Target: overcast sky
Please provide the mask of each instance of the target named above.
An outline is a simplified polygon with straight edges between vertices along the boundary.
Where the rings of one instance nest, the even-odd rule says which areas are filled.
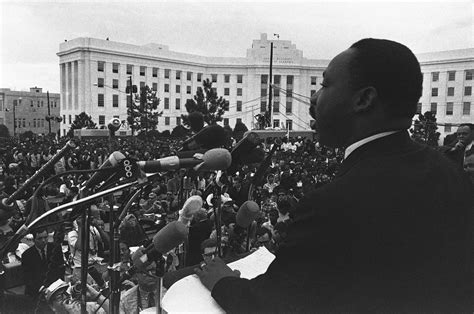
[[[364,37],[386,38],[402,42],[416,53],[438,51],[473,47],[473,1],[376,1],[371,2],[353,1],[338,2],[330,1],[292,2],[248,1],[216,1],[212,2],[194,1],[103,1],[98,2],[68,1],[33,2],[0,0],[0,86],[18,90],[26,90],[35,85],[51,92],[59,92],[59,59],[56,54],[62,41],[79,37],[109,38],[113,41],[141,45],[153,42],[168,45],[171,50],[210,56],[227,56],[244,57],[253,40],[259,38],[261,33],[268,33],[268,38],[273,38],[273,33],[279,33],[280,39],[291,40],[306,58],[330,59],[352,43]]]

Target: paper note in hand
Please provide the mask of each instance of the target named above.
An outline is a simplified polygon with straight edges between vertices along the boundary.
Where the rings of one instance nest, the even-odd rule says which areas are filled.
[[[203,286],[199,279],[196,275],[191,275],[180,280],[170,287],[162,299],[162,306],[165,311],[169,313],[210,313],[226,313],[213,299],[209,290]],[[261,274],[265,273],[275,256],[264,247],[258,248],[258,250],[242,259],[236,261],[227,265],[233,270],[238,269],[241,273],[241,278],[252,279]]]

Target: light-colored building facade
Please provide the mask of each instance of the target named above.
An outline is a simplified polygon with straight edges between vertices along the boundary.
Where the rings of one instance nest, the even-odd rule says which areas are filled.
[[[210,78],[219,95],[229,101],[229,110],[225,114],[223,123],[233,127],[239,119],[251,129],[255,121],[254,117],[268,108],[268,95],[270,47],[273,43],[273,95],[273,126],[301,130],[309,129],[310,119],[308,112],[310,95],[319,89],[323,72],[330,60],[310,59],[303,57],[303,52],[288,40],[269,40],[264,33],[259,39],[253,41],[251,48],[247,49],[246,57],[238,58],[200,56],[172,51],[167,46],[156,44],[139,46],[91,38],[77,38],[60,44],[59,53],[60,72],[61,114],[64,120],[61,126],[61,135],[66,134],[75,116],[82,112],[88,113],[99,126],[105,126],[112,117],[126,120],[129,97],[125,91],[130,79],[138,87],[146,85],[155,90],[161,101],[158,110],[163,112],[158,125],[159,131],[170,130],[181,123],[181,114],[186,113],[185,104],[187,99],[192,99],[204,79]],[[438,123],[455,123],[474,121],[472,94],[466,95],[472,85],[472,70],[474,66],[474,49],[418,55],[424,74],[424,87],[420,110],[425,112],[432,102],[437,102]],[[452,101],[454,114],[440,114]],[[439,72],[438,82],[430,81],[434,72]],[[438,96],[431,96],[431,89],[438,87]],[[456,72],[454,81],[449,80],[451,71]],[[453,91],[449,88],[454,86],[454,96],[446,96]],[[440,132],[444,134],[444,127],[440,127]]]
[[[8,127],[10,135],[18,135],[27,131],[31,131],[36,134],[40,134],[44,135],[49,133],[49,125],[46,117],[48,116],[48,93],[44,93],[40,87],[33,87],[28,91],[13,91],[7,88],[0,88],[0,124],[4,124]],[[60,116],[60,93],[49,93],[49,116],[53,117],[51,120],[51,132],[58,132],[60,124],[54,117],[61,117]]]

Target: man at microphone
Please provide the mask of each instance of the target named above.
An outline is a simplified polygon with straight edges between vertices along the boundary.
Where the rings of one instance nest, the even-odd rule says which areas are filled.
[[[472,212],[473,204],[470,181],[439,152],[411,140],[408,133],[422,90],[423,75],[416,57],[406,46],[393,41],[377,39],[363,39],[354,44],[331,61],[323,74],[322,87],[311,99],[310,113],[320,137],[320,143],[330,147],[346,147],[344,160],[334,180],[304,196],[296,208],[293,223],[289,226],[286,239],[276,253],[276,257],[265,273],[251,280],[242,278],[218,258],[195,270],[204,286],[208,288],[216,302],[228,313],[368,313],[411,313],[430,312],[471,313],[473,308],[472,273]]]

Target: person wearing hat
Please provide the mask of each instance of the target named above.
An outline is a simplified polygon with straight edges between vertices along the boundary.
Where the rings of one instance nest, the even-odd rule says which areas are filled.
[[[80,281],[72,287],[67,283],[60,279],[58,279],[46,288],[44,289],[43,293],[46,301],[52,310],[56,313],[69,313],[73,314],[81,312],[81,306],[80,297],[75,294],[80,294],[80,292],[76,290],[80,289]],[[99,292],[87,284],[86,301],[86,309],[87,313],[108,313],[109,305],[109,300]]]

